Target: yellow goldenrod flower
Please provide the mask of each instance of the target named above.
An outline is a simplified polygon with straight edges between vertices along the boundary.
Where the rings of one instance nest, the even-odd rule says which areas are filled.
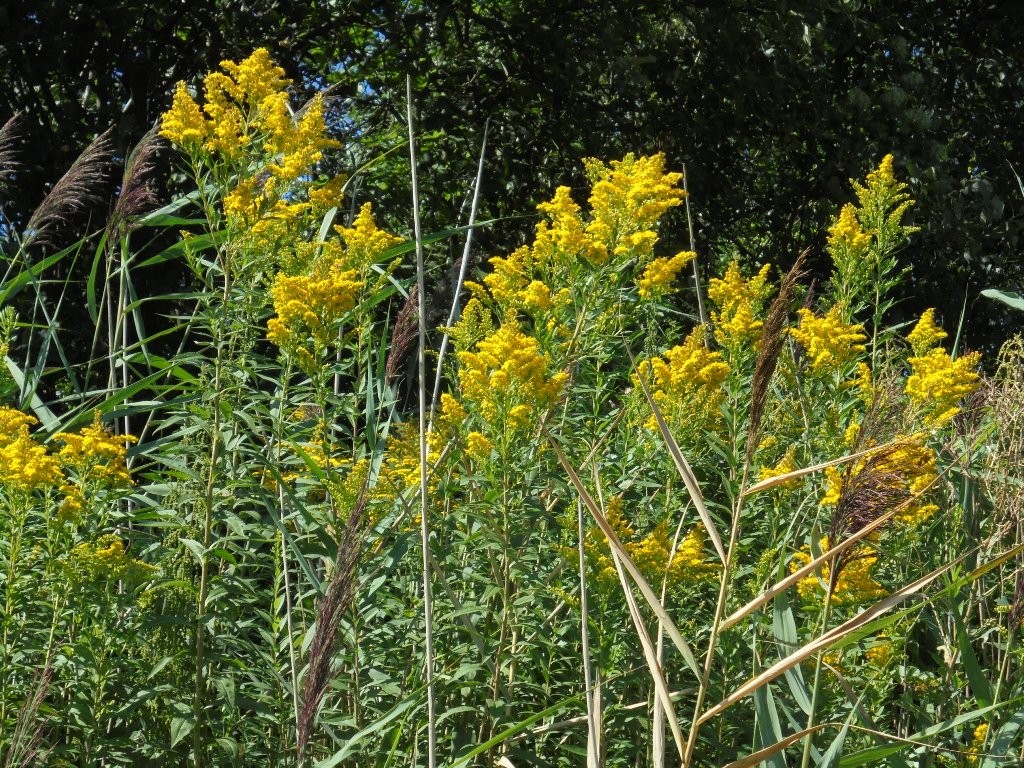
[[[926,354],[948,335],[942,328],[935,323],[934,316],[935,308],[929,308],[924,312],[912,331],[908,334],[907,339],[910,344],[915,355],[922,356]]]
[[[58,460],[47,453],[46,447],[38,443],[29,435],[27,421],[22,421],[13,433],[7,433],[0,444],[0,486],[15,491],[28,492],[60,484],[62,477]],[[8,416],[12,422],[18,420]]]
[[[882,587],[871,575],[871,571],[878,558],[867,546],[859,545],[847,556],[834,586],[831,602],[836,605],[851,605],[879,599],[885,596],[886,592]],[[824,599],[823,583],[828,584],[830,580],[830,563],[824,563],[820,569],[820,581],[818,575],[813,573],[801,579],[797,585],[798,592],[803,599],[810,602],[819,599]],[[808,547],[794,555],[790,565],[791,572],[795,572],[812,561],[810,551]],[[830,549],[828,537],[823,537],[820,542],[822,554],[827,553]]]
[[[677,440],[695,437],[703,430],[717,428],[722,415],[719,407],[723,397],[721,386],[729,372],[729,366],[724,362],[720,353],[709,351],[705,346],[705,327],[699,326],[692,331],[683,344],[668,350],[664,356],[640,362],[637,372],[649,382],[653,398],[674,430],[680,430]],[[653,415],[647,422],[648,428],[658,429]]]
[[[796,461],[796,445],[791,445],[777,464],[771,467],[763,467],[759,473],[758,480],[762,481],[777,477],[796,471],[799,467]],[[793,478],[782,483],[782,487],[790,489],[799,487],[803,483],[803,478]]]
[[[665,173],[665,159],[663,153],[641,158],[628,153],[622,160],[614,161],[607,165],[593,158],[583,161],[592,185],[590,200],[593,218],[586,230],[596,243],[600,244],[605,255],[612,253],[621,258],[634,258],[642,263],[650,257],[657,237],[652,228],[666,211],[682,202],[684,193],[678,188],[682,173]]]
[[[177,82],[171,109],[162,115],[160,123],[160,135],[183,147],[201,147],[206,140],[208,135],[208,126],[198,105],[189,93],[184,82]]]
[[[538,205],[538,210],[547,215],[551,221],[542,221],[537,225],[535,241],[533,248],[534,256],[539,263],[555,265],[568,265],[575,259],[580,257],[594,264],[602,264],[607,259],[608,253],[607,245],[596,238],[584,227],[580,212],[580,208],[572,199],[569,187],[557,187],[553,200]]]
[[[671,285],[682,268],[697,256],[694,252],[684,251],[671,258],[659,257],[647,264],[641,277],[637,282],[640,298],[645,299],[652,299],[657,298],[669,292]]]
[[[982,756],[989,729],[988,723],[982,723],[974,729],[970,748],[970,752],[967,758],[967,762],[969,766],[977,766]]]
[[[477,343],[475,352],[461,351],[457,353],[461,367],[459,379],[464,401],[475,403],[484,419],[496,427],[498,420],[505,420],[512,429],[526,425],[533,413],[544,410],[558,399],[569,376],[563,371],[547,377],[548,357],[541,352],[537,340],[524,334],[513,320],[508,320],[493,333]]]
[[[76,472],[81,481],[98,480],[109,486],[126,486],[132,483],[126,464],[127,445],[138,441],[133,435],[114,435],[104,428],[98,409],[94,414],[92,424],[80,430],[78,434],[62,433],[55,436],[55,440],[65,443],[56,457],[62,465]]]
[[[756,276],[746,280],[741,276],[738,261],[733,261],[729,265],[723,278],[714,278],[709,282],[708,296],[719,309],[711,313],[715,339],[726,349],[735,350],[758,342],[762,333],[763,322],[757,319],[767,298],[772,292],[773,288],[767,280],[770,265],[764,265]]]
[[[861,256],[870,244],[872,235],[863,231],[857,217],[857,208],[848,202],[842,208],[839,216],[829,229],[828,248],[835,262],[837,258],[847,260]]]
[[[403,239],[377,227],[373,216],[371,203],[367,202],[361,206],[359,213],[356,217],[351,228],[335,227],[338,233],[344,241],[346,249],[346,261],[351,268],[364,271],[379,260],[381,255],[388,249],[403,242]]]
[[[857,354],[865,351],[866,336],[861,325],[848,324],[842,320],[842,308],[835,304],[824,317],[818,317],[808,309],[799,309],[800,324],[798,328],[791,328],[790,333],[807,351],[814,373],[832,373],[838,371]]]
[[[472,431],[466,435],[466,450],[468,455],[473,458],[479,460],[485,460],[489,455],[494,446],[489,439],[481,433],[477,431]]]
[[[92,579],[111,582],[116,581],[141,582],[156,573],[159,569],[140,560],[130,557],[125,550],[124,543],[114,534],[100,536],[95,542],[86,542],[74,547],[71,558],[72,566],[80,573]]]
[[[953,360],[943,348],[935,348],[923,355],[909,358],[912,371],[906,382],[905,390],[912,403],[920,409],[926,425],[931,428],[939,428],[949,423],[960,411],[958,404],[961,399],[974,392],[980,384],[976,368],[980,360],[980,352],[973,352]]]

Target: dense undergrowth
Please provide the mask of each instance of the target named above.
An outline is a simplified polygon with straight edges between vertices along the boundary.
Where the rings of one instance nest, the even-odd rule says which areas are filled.
[[[52,254],[42,246],[62,200],[56,195],[5,259],[0,328],[6,367],[0,412],[0,753],[5,765],[397,765],[990,766],[1019,764],[1024,706],[1018,638],[1024,607],[1021,459],[1024,448],[1024,344],[1009,342],[989,378],[927,310],[911,326],[888,323],[912,199],[887,156],[864,179],[827,234],[832,276],[812,287],[797,260],[790,270],[730,263],[722,276],[695,282],[694,252],[662,253],[657,221],[685,197],[661,155],[588,163],[586,193],[560,188],[542,205],[533,240],[459,287],[450,326],[422,329],[422,290],[409,290],[417,243],[379,229],[370,204],[351,201],[345,179],[318,176],[318,163],[337,146],[327,135],[320,97],[294,113],[281,71],[260,51],[207,76],[200,96],[180,86],[159,130],[178,150],[196,191],[155,212],[140,208],[148,144],[133,156],[112,220],[101,235]],[[85,302],[97,352],[86,366],[72,365],[62,351],[61,307]],[[189,283],[175,296],[138,296],[136,270],[173,262],[187,266]],[[421,419],[400,407],[395,388],[423,337],[439,342],[420,367]],[[71,258],[92,260],[86,284],[60,283],[53,269]],[[179,309],[158,332],[146,334],[143,309],[156,300]],[[141,245],[166,230],[182,230],[176,243],[155,255]],[[698,318],[680,310],[702,293]],[[178,352],[157,355],[170,337]]]

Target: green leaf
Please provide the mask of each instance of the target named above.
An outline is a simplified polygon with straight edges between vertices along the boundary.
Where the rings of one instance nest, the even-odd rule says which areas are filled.
[[[1017,293],[1009,293],[994,289],[986,289],[981,291],[981,295],[997,300],[1019,311],[1024,311],[1024,297]]]

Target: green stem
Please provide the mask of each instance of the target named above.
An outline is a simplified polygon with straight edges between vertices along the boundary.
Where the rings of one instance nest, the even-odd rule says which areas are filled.
[[[815,671],[812,688],[810,712],[808,716],[807,727],[809,731],[815,724],[817,703],[820,687],[820,675],[825,650],[820,650],[816,656]],[[836,577],[836,564],[834,560],[830,570],[828,590],[823,610],[821,630],[822,634],[826,631],[830,615],[832,595],[835,587]],[[801,762],[801,768],[809,768],[813,741],[813,733],[808,733],[804,741],[804,747]]]

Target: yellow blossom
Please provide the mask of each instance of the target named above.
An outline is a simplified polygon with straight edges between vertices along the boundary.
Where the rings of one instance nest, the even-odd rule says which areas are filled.
[[[564,371],[547,376],[549,358],[541,352],[537,340],[524,334],[513,320],[508,320],[493,333],[477,343],[475,352],[462,351],[457,354],[461,366],[459,379],[464,401],[476,403],[484,419],[497,427],[497,421],[506,420],[511,428],[525,426],[523,408],[544,410],[558,399],[568,378]]]
[[[872,576],[871,571],[878,558],[872,550],[865,546],[854,546],[854,553],[844,552],[845,561],[834,586],[831,602],[836,605],[851,605],[880,599],[887,593]],[[798,594],[805,600],[825,599],[822,582],[829,585],[831,560],[820,567],[820,582],[817,574],[813,573],[801,579],[797,585]],[[811,562],[809,547],[795,554],[790,564],[791,572],[795,572]],[[830,548],[828,537],[823,537],[820,542],[822,554],[827,553]]]
[[[494,446],[487,437],[478,431],[472,431],[466,435],[466,450],[468,455],[473,458],[478,460],[482,460],[487,458]]]
[[[905,390],[912,403],[920,409],[926,425],[932,428],[938,428],[947,425],[960,411],[959,402],[978,388],[979,378],[976,368],[980,360],[980,352],[973,352],[953,360],[943,348],[935,348],[922,355],[909,358],[912,371],[906,382]]]
[[[935,308],[929,308],[924,312],[912,331],[908,334],[907,339],[910,344],[915,355],[922,356],[926,354],[948,335],[942,328],[935,323],[934,316]]]
[[[977,766],[984,753],[984,748],[988,733],[989,728],[988,723],[982,723],[974,729],[972,736],[972,742],[970,748],[970,752],[967,758],[967,762],[969,766]]]
[[[142,582],[157,572],[158,568],[131,557],[126,553],[124,544],[117,535],[110,534],[99,537],[95,542],[85,542],[73,548],[71,561],[75,570],[92,579],[114,582],[112,581]]]
[[[366,202],[361,207],[351,228],[335,227],[345,243],[348,263],[351,267],[362,271],[378,261],[380,256],[388,249],[402,242],[402,238],[391,234],[377,227],[373,216],[371,203]]]
[[[789,447],[784,455],[777,464],[771,467],[764,467],[760,470],[758,480],[762,481],[781,476],[795,471],[800,468],[796,461],[796,446],[793,445]],[[793,478],[782,483],[782,487],[790,489],[799,487],[804,479],[801,478]]]
[[[208,136],[208,127],[200,109],[198,105],[189,93],[184,82],[177,82],[171,108],[161,116],[160,135],[181,146],[188,148],[202,146]]]
[[[733,350],[757,343],[761,335],[763,324],[758,318],[764,303],[773,290],[767,278],[771,265],[765,264],[756,276],[746,280],[741,275],[738,262],[733,260],[729,265],[723,278],[714,278],[709,282],[708,296],[717,306],[719,310],[711,312],[715,338],[724,348]]]
[[[678,187],[682,173],[665,173],[665,158],[663,154],[641,157],[628,154],[621,160],[605,164],[592,158],[584,161],[587,174],[592,183],[592,192],[589,200],[592,211],[592,219],[586,230],[596,243],[600,243],[604,253],[613,253],[618,257],[635,258],[642,263],[649,258],[657,238],[653,228],[666,211],[682,202],[684,193]]]
[[[829,229],[828,248],[834,260],[850,260],[861,256],[870,244],[872,237],[870,233],[863,231],[857,216],[857,208],[848,202],[842,208],[839,216]]]
[[[0,486],[15,491],[27,492],[56,485],[61,481],[62,477],[58,461],[47,453],[46,447],[38,443],[29,435],[27,422],[23,420],[13,433],[7,433],[0,441]],[[7,416],[12,421],[17,421],[15,417]]]
[[[659,257],[647,264],[641,277],[637,282],[640,298],[649,299],[657,298],[669,292],[671,285],[682,268],[696,257],[696,253],[689,251],[684,251],[671,258]]]
[[[578,257],[595,264],[602,264],[607,259],[608,249],[606,244],[593,236],[584,226],[580,213],[580,208],[572,199],[569,187],[557,187],[553,200],[538,205],[538,210],[547,215],[551,222],[542,220],[537,226],[535,241],[533,248],[535,258],[541,263],[556,265],[567,265]]]
[[[807,351],[814,373],[832,373],[838,371],[857,354],[865,352],[864,342],[867,338],[861,325],[849,324],[842,320],[842,306],[836,304],[822,317],[817,317],[811,310],[799,309],[800,327],[790,329],[790,333]]]
[[[58,459],[63,466],[74,470],[82,481],[97,480],[111,486],[130,486],[131,480],[126,464],[127,445],[138,441],[133,435],[114,435],[104,428],[98,409],[95,413],[92,424],[80,430],[77,434],[61,433],[54,438],[64,444],[58,454]]]
[[[653,398],[674,431],[678,430],[677,439],[687,440],[698,436],[704,429],[717,428],[721,418],[719,407],[723,397],[721,386],[729,372],[729,366],[724,362],[720,353],[709,351],[704,344],[706,332],[704,326],[699,326],[692,331],[683,344],[668,350],[664,356],[642,361],[638,367],[639,375],[649,382]],[[657,423],[653,416],[647,422],[648,428],[657,429]]]

